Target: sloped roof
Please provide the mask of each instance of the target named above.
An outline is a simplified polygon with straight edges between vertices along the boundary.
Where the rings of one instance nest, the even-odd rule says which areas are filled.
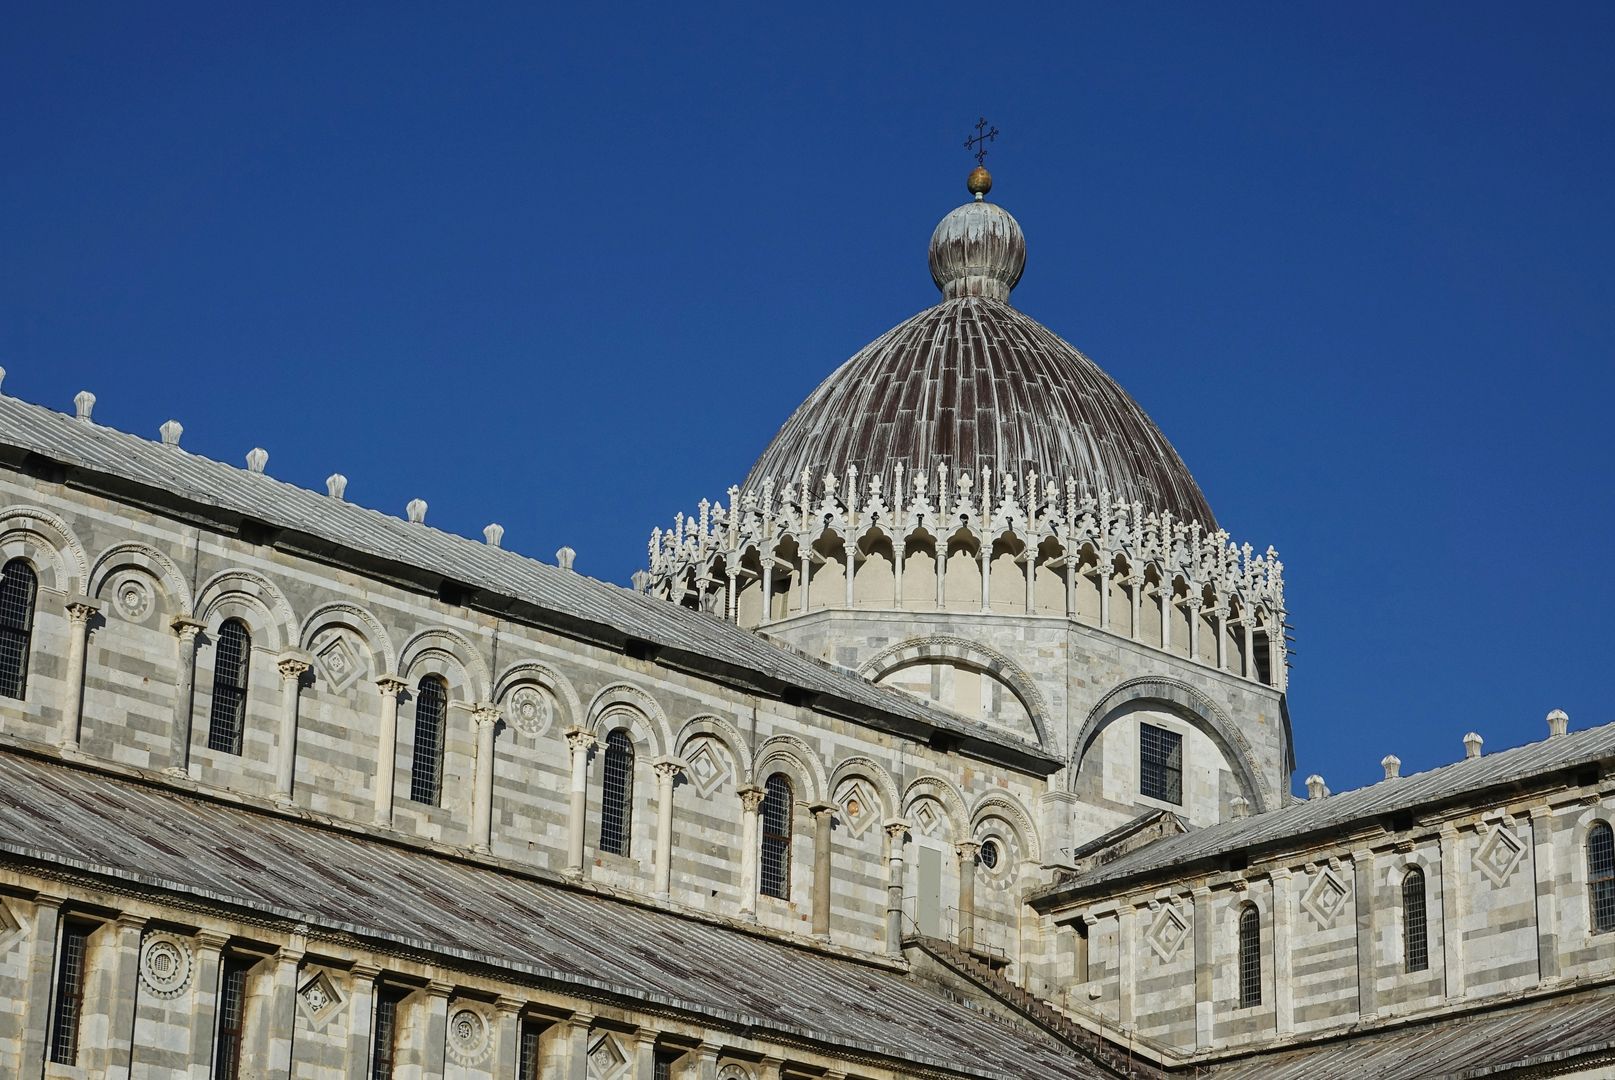
[[[493,967],[517,982],[546,985],[599,1001],[642,1003],[752,1034],[857,1057],[867,1054],[909,1065],[908,1071],[1003,1080],[1087,1080],[1112,1075],[1040,1029],[984,1014],[918,977],[718,923],[698,920],[560,884],[553,879],[387,842],[76,765],[0,749],[0,860],[55,871],[307,924],[315,936],[350,936],[385,951],[422,950],[450,966]]]
[[[519,604],[491,603],[487,610],[618,647],[635,639],[657,647],[667,662],[709,672],[720,668],[725,680],[775,696],[784,687],[820,697],[815,707],[862,718],[873,725],[921,739],[938,730],[957,736],[962,752],[1045,775],[1064,764],[1060,757],[1001,730],[927,706],[908,694],[882,687],[726,621],[421,524],[416,524],[169,446],[0,395],[0,445],[55,460],[76,470],[133,485],[153,505],[183,504],[188,512],[253,519],[291,534],[275,543],[298,551],[297,537],[308,538],[302,547],[326,560],[355,565],[365,572],[417,580],[443,578]]]
[[[1230,820],[1157,841],[1069,880],[1037,889],[1028,899],[1040,904],[1164,870],[1182,875],[1196,862],[1269,845],[1299,846],[1311,834],[1348,831],[1356,822],[1369,823],[1382,816],[1459,799],[1475,800],[1483,790],[1504,787],[1585,763],[1608,762],[1615,757],[1615,722],[1397,778],[1314,800],[1306,800],[1248,818]]]

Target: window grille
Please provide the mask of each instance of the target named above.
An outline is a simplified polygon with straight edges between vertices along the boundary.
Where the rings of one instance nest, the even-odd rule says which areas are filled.
[[[1176,804],[1182,804],[1182,738],[1180,734],[1147,723],[1140,726],[1140,789],[1142,794],[1148,797]]]
[[[768,777],[765,783],[765,797],[761,806],[762,829],[760,890],[762,894],[782,899],[789,899],[791,871],[791,831],[793,800],[792,782],[784,774],[776,773]]]
[[[983,867],[990,871],[995,869],[999,860],[999,849],[997,841],[989,838],[983,841],[980,846],[978,856],[980,862]]]
[[[633,791],[634,746],[626,729],[619,728],[608,734],[604,757],[604,773],[602,789],[602,810],[599,847],[601,851],[622,856],[629,855]]]
[[[32,627],[37,589],[37,577],[29,563],[21,558],[9,561],[0,572],[0,695],[20,699],[25,696]]]
[[[1426,886],[1423,872],[1416,867],[1408,871],[1402,882],[1404,933],[1405,971],[1416,972],[1427,970],[1428,960]]]
[[[245,703],[247,696],[251,642],[246,625],[237,619],[227,619],[220,627],[216,636],[214,656],[214,678],[211,702],[208,745],[211,749],[234,755],[242,754]]]
[[[377,1000],[372,1058],[371,1080],[393,1080],[397,1054],[399,1006],[408,993],[407,988],[383,986]]]
[[[1260,917],[1258,910],[1253,906],[1247,905],[1240,915],[1239,928],[1239,1001],[1241,1007],[1260,1006],[1262,999],[1261,944]]]
[[[653,1080],[671,1080],[673,1064],[677,1061],[679,1055],[665,1051],[657,1051],[654,1059]]]
[[[518,1080],[540,1080],[541,1073],[540,1048],[540,1028],[533,1020],[525,1018],[520,1022],[518,1056]]]
[[[96,928],[95,924],[76,920],[69,920],[64,923],[61,935],[50,1045],[50,1061],[56,1064],[73,1065],[77,1063],[82,1015],[87,952],[89,938]]]
[[[1592,930],[1596,933],[1615,931],[1615,832],[1607,822],[1595,822],[1589,830],[1587,840],[1587,850],[1590,912]]]
[[[428,675],[419,680],[416,695],[415,724],[411,776],[411,798],[414,802],[436,806],[440,801],[443,761],[445,716],[447,705],[447,684],[440,676]]]
[[[218,1025],[215,1075],[222,1080],[239,1080],[242,1057],[247,976],[253,963],[245,958],[231,956],[225,959],[217,1008]]]

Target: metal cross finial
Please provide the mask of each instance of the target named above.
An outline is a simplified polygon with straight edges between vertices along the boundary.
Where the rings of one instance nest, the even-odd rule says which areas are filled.
[[[1000,131],[994,126],[990,126],[984,117],[980,117],[975,127],[977,134],[965,141],[964,145],[967,150],[973,150],[979,166],[984,166],[984,160],[987,153],[986,144],[995,140]]]

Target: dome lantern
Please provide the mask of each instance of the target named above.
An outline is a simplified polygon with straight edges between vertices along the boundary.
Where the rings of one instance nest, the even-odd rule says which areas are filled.
[[[1005,302],[1024,271],[1026,252],[1024,233],[1012,215],[998,205],[984,201],[993,179],[984,167],[978,166],[970,175],[967,184],[975,199],[953,210],[940,221],[931,238],[928,255],[932,278],[946,300],[975,295]]]

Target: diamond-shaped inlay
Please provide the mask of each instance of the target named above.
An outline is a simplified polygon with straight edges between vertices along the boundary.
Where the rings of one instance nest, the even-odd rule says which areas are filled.
[[[726,756],[709,737],[701,740],[686,754],[685,778],[702,798],[708,797],[729,778],[730,770]]]
[[[23,938],[21,923],[17,918],[7,907],[3,898],[0,898],[0,957],[4,956],[13,944]]]
[[[588,1052],[588,1073],[590,1080],[612,1080],[624,1071],[629,1062],[627,1055],[609,1033],[602,1033]]]
[[[1348,895],[1347,888],[1331,869],[1323,868],[1316,873],[1310,886],[1301,901],[1303,909],[1309,913],[1321,928],[1330,928],[1345,905]]]
[[[342,1010],[343,999],[328,974],[321,971],[303,985],[297,993],[299,1007],[315,1030],[320,1029]]]
[[[915,827],[924,835],[934,835],[943,819],[942,815],[937,805],[933,800],[925,799],[915,805],[912,816]]]
[[[1501,824],[1496,824],[1474,855],[1474,863],[1494,884],[1499,886],[1504,885],[1523,857],[1524,845],[1508,828]]]
[[[864,784],[856,780],[844,786],[837,801],[838,810],[842,821],[851,836],[856,837],[861,836],[879,817],[875,801]]]
[[[1150,946],[1163,962],[1170,961],[1176,954],[1187,939],[1189,930],[1187,922],[1177,911],[1173,905],[1168,904],[1161,907],[1158,914],[1146,936]]]
[[[363,673],[358,656],[351,644],[341,634],[335,634],[326,641],[315,646],[314,656],[321,680],[331,691],[340,692],[351,686]]]

